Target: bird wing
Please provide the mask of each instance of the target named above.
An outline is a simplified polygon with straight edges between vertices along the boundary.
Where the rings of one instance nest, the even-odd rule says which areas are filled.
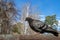
[[[38,20],[34,20],[32,23],[32,25],[36,28],[41,28],[44,24],[44,23]]]
[[[45,24],[44,23],[38,20],[34,20],[31,24],[33,27],[41,33],[43,32],[42,29],[39,28],[41,27]]]

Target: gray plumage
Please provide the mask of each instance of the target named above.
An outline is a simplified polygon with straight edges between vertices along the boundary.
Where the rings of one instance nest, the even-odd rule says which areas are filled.
[[[46,33],[51,33],[56,36],[58,36],[58,32],[52,28],[47,25],[48,24],[41,22],[43,21],[33,19],[29,17],[28,18],[27,16],[26,21],[28,21],[29,25],[33,31],[34,30],[36,32],[43,33],[48,32]]]

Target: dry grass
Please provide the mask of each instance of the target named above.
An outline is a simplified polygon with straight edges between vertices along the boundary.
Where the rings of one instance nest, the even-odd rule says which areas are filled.
[[[6,38],[1,36],[0,39],[1,40],[8,40],[8,39],[11,40],[60,40],[60,36],[58,37],[56,37],[52,35],[41,35],[37,34],[35,35],[14,35],[12,38],[11,36],[7,37],[7,39]]]

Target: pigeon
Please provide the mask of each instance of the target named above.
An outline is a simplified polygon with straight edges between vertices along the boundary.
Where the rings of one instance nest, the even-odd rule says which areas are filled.
[[[56,31],[58,30],[56,30],[51,27],[50,27],[45,23],[39,20],[34,19],[30,17],[26,17],[25,21],[27,21],[31,29],[36,32],[39,33],[43,34],[44,33],[50,33],[57,37],[59,33]]]

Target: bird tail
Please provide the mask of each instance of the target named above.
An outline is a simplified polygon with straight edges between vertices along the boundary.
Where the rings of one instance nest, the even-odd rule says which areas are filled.
[[[59,33],[56,31],[51,31],[51,32],[54,36],[58,37]]]
[[[59,35],[59,34],[55,29],[49,28],[45,30],[47,31],[45,32],[51,33],[55,36],[58,37]]]

